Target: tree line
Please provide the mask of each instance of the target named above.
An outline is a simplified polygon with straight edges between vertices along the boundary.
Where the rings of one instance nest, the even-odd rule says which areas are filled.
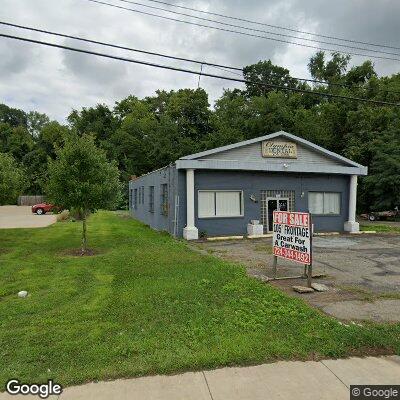
[[[158,90],[154,95],[140,99],[132,95],[118,102],[112,108],[104,104],[72,111],[68,116],[66,125],[50,120],[47,115],[36,112],[25,112],[0,103],[0,204],[15,202],[17,194],[47,194],[49,165],[67,140],[90,135],[98,148],[102,149],[108,160],[116,163],[120,172],[120,179],[125,188],[131,176],[138,176],[166,165],[185,155],[283,130],[304,138],[369,167],[369,175],[360,179],[359,192],[359,211],[389,209],[400,205],[400,107],[379,105],[293,92],[268,89],[263,83],[308,90],[322,94],[327,93],[400,103],[400,74],[379,77],[370,60],[349,69],[350,57],[335,53],[330,56],[318,51],[309,61],[308,68],[313,79],[327,81],[327,85],[302,81],[291,76],[288,70],[269,61],[261,61],[243,69],[244,77],[251,82],[242,89],[226,90],[211,109],[207,93],[202,89],[184,89],[173,91]],[[124,198],[127,201],[127,188]]]

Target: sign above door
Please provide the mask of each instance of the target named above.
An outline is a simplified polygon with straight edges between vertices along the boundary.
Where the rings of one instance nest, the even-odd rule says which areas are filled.
[[[297,158],[297,144],[292,142],[278,141],[263,141],[262,144],[262,156],[265,158],[289,158],[293,159]]]

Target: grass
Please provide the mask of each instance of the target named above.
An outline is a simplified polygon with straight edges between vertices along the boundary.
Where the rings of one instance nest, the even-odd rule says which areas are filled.
[[[360,227],[361,231],[370,231],[396,233],[400,233],[400,226],[389,225],[379,224],[374,224],[362,225],[361,223]]]
[[[252,364],[281,359],[305,359],[325,357],[340,357],[365,351],[378,350],[400,353],[400,324],[385,324],[343,325],[308,306],[301,300],[289,297],[277,289],[246,276],[244,268],[189,249],[186,243],[175,240],[165,234],[155,232],[137,222],[112,213],[100,212],[89,220],[89,244],[98,250],[98,255],[91,257],[74,257],[65,255],[68,250],[79,246],[81,224],[71,222],[59,223],[49,228],[30,230],[0,230],[0,282],[0,385],[13,376],[25,382],[40,382],[51,378],[65,386],[89,381],[212,368],[225,365]],[[16,293],[26,289],[30,295],[25,299],[19,299]]]

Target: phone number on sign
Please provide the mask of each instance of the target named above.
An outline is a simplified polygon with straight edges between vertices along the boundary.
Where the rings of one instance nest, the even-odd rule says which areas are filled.
[[[310,254],[306,253],[303,253],[295,250],[284,248],[278,247],[274,247],[273,251],[275,256],[281,257],[299,262],[306,264],[310,264],[311,259]]]

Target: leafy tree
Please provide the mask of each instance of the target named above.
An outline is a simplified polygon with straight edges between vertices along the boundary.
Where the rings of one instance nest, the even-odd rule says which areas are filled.
[[[55,158],[55,151],[57,147],[61,147],[66,139],[70,136],[71,132],[67,127],[55,121],[52,121],[42,126],[36,139],[37,147],[41,148],[46,154],[52,158]]]
[[[340,80],[343,76],[348,66],[350,59],[350,55],[343,55],[337,52],[332,53],[332,58],[328,61],[326,61],[325,54],[323,51],[318,51],[315,56],[311,57],[308,67],[311,74],[314,79],[323,80],[330,82],[336,81]]]
[[[349,68],[350,57],[334,53],[331,57],[320,51],[310,59],[309,67],[312,77],[334,83],[341,83],[347,86],[327,85],[311,85],[298,81],[290,75],[288,69],[272,64],[270,60],[262,61],[244,68],[244,76],[257,84],[248,84],[244,90],[227,90],[216,102],[214,108],[210,109],[207,93],[202,89],[184,89],[176,91],[159,90],[152,96],[141,99],[132,95],[118,102],[113,109],[103,104],[73,111],[68,118],[69,128],[49,120],[45,115],[33,112],[28,113],[0,104],[0,152],[11,154],[27,170],[29,177],[28,193],[39,193],[47,176],[47,160],[56,158],[55,148],[63,146],[65,137],[71,137],[71,130],[81,136],[90,133],[94,138],[95,144],[105,151],[109,160],[116,160],[120,173],[121,182],[127,181],[130,175],[140,175],[169,164],[184,155],[252,138],[280,130],[287,130],[369,167],[369,179],[360,179],[358,204],[362,210],[379,206],[380,197],[386,196],[388,204],[397,204],[395,188],[383,193],[380,181],[373,177],[382,176],[386,163],[390,175],[396,170],[388,162],[396,156],[388,156],[381,141],[397,132],[400,125],[400,108],[376,106],[348,100],[338,100],[317,95],[265,89],[259,83],[266,82],[277,85],[305,89],[318,94],[331,93],[342,95],[394,102],[400,102],[400,74],[378,77],[370,60]],[[389,146],[398,146],[397,141],[392,139]],[[380,159],[375,149],[382,149]]]
[[[27,116],[25,112],[21,110],[9,107],[8,106],[4,104],[0,104],[0,123],[7,123],[11,126],[13,127],[22,126],[26,127],[27,125]]]
[[[11,155],[0,153],[0,205],[11,204],[15,204],[16,201],[19,195],[21,195],[26,185],[26,180],[24,170],[16,165],[16,161]]]
[[[285,68],[275,65],[269,60],[267,61],[260,61],[256,64],[246,66],[243,70],[243,74],[245,79],[252,82],[259,82],[259,84],[246,83],[246,93],[248,97],[264,95],[276,89],[270,89],[260,83],[267,83],[279,86],[288,87],[297,87],[298,81],[290,76],[289,70]]]
[[[71,126],[73,128],[80,134],[90,134],[94,136],[97,144],[100,144],[104,141],[108,140],[117,127],[117,120],[112,112],[106,104],[98,104],[96,107],[84,108],[81,111],[73,110],[67,119]]]
[[[49,117],[45,114],[40,113],[36,111],[32,111],[27,114],[27,128],[29,132],[33,137],[37,137],[44,126],[50,122],[50,121]]]
[[[346,77],[346,83],[350,85],[355,84],[357,85],[366,83],[367,82],[377,75],[374,69],[374,66],[372,62],[368,60],[363,63],[362,65],[353,67],[347,72]]]
[[[374,147],[374,154],[370,169],[370,174],[365,179],[365,184],[371,195],[371,200],[372,209],[377,210],[393,209],[400,206],[400,130],[397,128],[396,130],[385,132],[379,139],[375,140]]]
[[[57,160],[49,160],[49,171],[48,194],[51,201],[68,209],[77,211],[82,219],[82,256],[87,250],[87,217],[100,208],[111,209],[116,207],[120,198],[121,188],[119,181],[119,172],[115,164],[108,162],[104,151],[95,146],[93,137],[86,135],[80,137],[68,138],[63,148],[57,150]]]
[[[21,125],[8,130],[6,139],[5,148],[7,152],[13,155],[19,162],[22,161],[23,157],[33,149],[35,144],[33,139],[26,128]]]
[[[178,91],[171,93],[165,108],[165,116],[169,117],[177,126],[179,134],[184,137],[189,138],[195,141],[201,140],[210,131],[211,111],[209,108],[208,95],[203,89],[191,90],[193,89],[182,89]]]

